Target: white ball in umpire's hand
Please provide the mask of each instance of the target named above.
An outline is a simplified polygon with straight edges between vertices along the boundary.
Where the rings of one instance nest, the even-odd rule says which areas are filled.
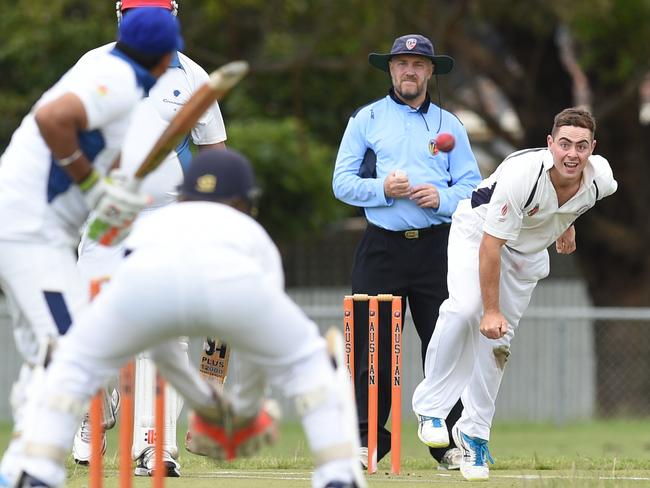
[[[396,177],[406,177],[407,175],[405,171],[400,169],[396,169],[398,170],[395,170],[394,175]]]

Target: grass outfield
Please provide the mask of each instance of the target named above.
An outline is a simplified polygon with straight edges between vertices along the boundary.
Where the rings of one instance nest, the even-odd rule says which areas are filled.
[[[563,426],[531,424],[500,424],[495,427],[490,448],[496,463],[492,466],[490,482],[478,484],[484,488],[503,487],[635,487],[650,486],[650,421],[632,421],[616,420]],[[281,441],[275,446],[265,449],[258,457],[227,463],[216,463],[187,453],[181,448],[182,478],[167,480],[168,487],[215,488],[250,488],[309,487],[311,461],[304,437],[297,424],[283,424]],[[377,474],[368,477],[370,487],[468,486],[458,472],[437,471],[426,450],[417,439],[415,423],[406,423],[403,430],[402,471],[401,476],[391,476],[388,458],[381,461]],[[115,429],[109,434],[109,449],[105,460],[106,476],[105,486],[117,486],[117,457],[115,451]],[[67,486],[75,488],[87,487],[87,469],[68,463],[70,478]],[[0,428],[0,449],[4,451],[9,437],[9,427],[3,424]],[[134,486],[150,486],[150,480],[140,478],[135,481]]]

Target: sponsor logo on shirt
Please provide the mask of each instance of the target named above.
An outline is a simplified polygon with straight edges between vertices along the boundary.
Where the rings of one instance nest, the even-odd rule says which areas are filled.
[[[508,205],[506,202],[501,208],[500,213],[501,217],[498,218],[499,223],[500,222],[504,222],[506,220],[506,216],[508,212]]]
[[[169,98],[164,98],[161,100],[165,103],[168,103],[180,106],[182,106],[185,104],[182,102],[180,102],[168,99]]]
[[[538,202],[534,207],[527,212],[527,214],[530,218],[531,217],[536,214],[539,211],[540,207]]]
[[[185,102],[181,101],[178,101],[167,98],[163,98],[162,100],[164,103],[168,103],[176,105],[183,106]],[[181,93],[181,91],[177,89],[174,89],[172,93],[174,97],[178,97]]]

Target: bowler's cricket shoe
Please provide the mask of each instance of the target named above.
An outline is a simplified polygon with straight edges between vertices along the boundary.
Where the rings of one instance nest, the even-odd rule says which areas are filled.
[[[276,402],[266,400],[256,417],[250,418],[239,418],[228,413],[215,420],[205,418],[195,412],[191,412],[189,416],[189,430],[186,439],[186,449],[195,454],[207,456],[219,460],[231,460],[237,457],[248,457],[258,452],[263,446],[273,444],[278,438],[277,420],[280,416],[280,411]]]
[[[153,476],[155,469],[155,450],[152,446],[143,451],[138,460],[134,472],[135,476]],[[163,463],[165,472],[164,477],[180,477],[180,465],[167,451],[163,451]]]
[[[494,463],[488,449],[488,441],[475,437],[471,437],[461,432],[459,428],[455,425],[452,430],[452,435],[457,446],[462,450],[463,454],[460,469],[461,473],[466,480],[471,481],[485,481],[489,479],[489,472],[488,461]]]
[[[447,447],[449,444],[449,436],[446,425],[445,420],[441,418],[427,416],[416,414],[418,419],[418,438],[427,446],[436,448]]]
[[[438,470],[459,470],[462,460],[463,455],[461,449],[457,447],[447,450],[443,455],[440,461],[439,460]]]

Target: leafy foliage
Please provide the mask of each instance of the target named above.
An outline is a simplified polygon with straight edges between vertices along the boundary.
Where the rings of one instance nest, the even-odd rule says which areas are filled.
[[[542,145],[555,112],[576,102],[576,86],[586,88],[599,123],[598,151],[611,158],[622,190],[581,219],[579,255],[596,304],[650,305],[650,259],[644,249],[650,237],[647,221],[650,144],[650,127],[639,124],[639,90],[650,68],[650,0],[519,0],[439,0],[406,3],[400,0],[371,1],[293,0],[196,0],[181,3],[180,14],[188,54],[209,71],[231,59],[249,59],[253,73],[222,104],[231,144],[248,153],[260,168],[266,191],[262,218],[277,229],[274,234],[286,236],[321,228],[344,212],[332,202],[330,176],[336,150],[348,116],[358,107],[385,94],[389,83],[386,75],[368,66],[367,53],[388,51],[395,36],[420,31],[434,41],[436,51],[456,57],[454,73],[440,78],[445,107],[468,109],[480,115],[497,139],[518,147]],[[0,45],[0,147],[6,145],[13,130],[43,90],[52,83],[86,50],[112,40],[115,32],[113,1],[91,2],[79,0],[16,0],[0,17],[3,41]],[[499,119],[505,107],[512,108],[523,128],[516,136],[502,129]],[[570,70],[559,40],[562,32],[569,32],[576,63]],[[505,101],[496,106],[482,95],[480,86],[488,79]],[[485,148],[499,157],[497,143]],[[273,174],[272,168],[282,168],[283,175]]]
[[[328,224],[342,215],[347,209],[336,202],[330,189],[335,153],[334,149],[314,139],[295,118],[285,118],[280,120],[256,119],[239,120],[228,125],[228,146],[244,153],[254,165],[259,185],[263,192],[259,205],[259,220],[277,239],[286,239],[303,235],[312,235],[324,231]]]

